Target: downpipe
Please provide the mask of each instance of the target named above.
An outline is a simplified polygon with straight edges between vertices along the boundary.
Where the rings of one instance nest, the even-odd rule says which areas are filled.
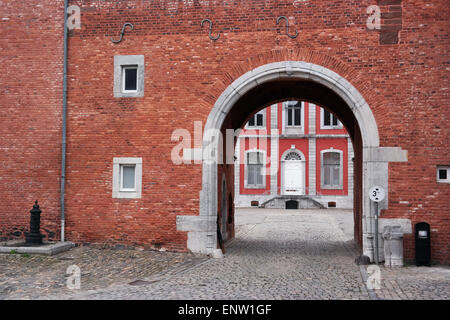
[[[62,152],[61,165],[61,184],[60,189],[61,227],[61,242],[65,242],[65,184],[66,162],[66,136],[67,106],[67,69],[68,37],[67,18],[68,0],[64,0],[64,40],[63,47],[64,45],[63,62],[63,94],[62,117],[62,143],[61,147]]]

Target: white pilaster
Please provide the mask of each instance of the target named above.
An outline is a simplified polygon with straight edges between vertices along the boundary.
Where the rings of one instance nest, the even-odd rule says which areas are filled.
[[[352,199],[353,199],[354,181],[354,161],[352,160],[354,157],[354,152],[352,142],[350,138],[347,138],[348,144],[348,196]]]
[[[237,199],[238,200],[240,196],[240,164],[241,142],[240,144],[241,139],[238,137],[236,144],[235,151],[235,157],[236,159],[234,163],[235,175],[234,184],[234,188],[235,196],[234,194],[235,204]]]
[[[271,167],[270,174],[271,174],[270,179],[270,195],[278,195],[278,169],[279,147],[278,128],[277,130],[278,124],[278,108],[277,104],[271,105],[271,126],[270,130],[271,140],[271,158],[270,169]]]
[[[311,103],[309,103],[309,118],[308,116],[309,124],[309,134],[312,135],[316,134],[316,127],[315,129],[316,123],[316,105]]]
[[[308,194],[311,195],[316,195],[316,138],[310,138],[309,140],[308,138],[309,148],[309,156],[308,167],[309,185]]]
[[[309,155],[308,170],[309,184],[308,195],[316,195],[316,142],[316,138],[311,137],[308,141],[309,145]],[[309,103],[309,118],[308,116],[309,124],[309,135],[314,136],[316,132],[315,123],[316,125],[316,105]]]

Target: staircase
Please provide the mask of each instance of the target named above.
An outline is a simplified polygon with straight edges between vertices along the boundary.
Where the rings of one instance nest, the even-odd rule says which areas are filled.
[[[325,206],[313,199],[309,196],[305,195],[284,195],[280,196],[276,196],[266,201],[258,206],[261,208],[275,208],[286,209],[286,201],[298,201],[298,209],[302,209],[315,208],[325,209]]]

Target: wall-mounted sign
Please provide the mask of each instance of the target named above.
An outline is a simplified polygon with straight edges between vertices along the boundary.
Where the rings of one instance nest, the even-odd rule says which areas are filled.
[[[374,186],[370,188],[369,193],[369,197],[372,201],[376,202],[380,202],[381,201],[385,198],[385,192],[383,188],[379,186]]]

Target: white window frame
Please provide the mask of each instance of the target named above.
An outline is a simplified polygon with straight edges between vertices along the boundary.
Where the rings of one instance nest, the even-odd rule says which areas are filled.
[[[138,74],[139,69],[138,65],[122,65],[122,92],[125,93],[137,93],[139,90],[139,72]],[[126,70],[128,69],[136,69],[136,89],[134,90],[126,90],[125,87],[125,78]]]
[[[437,166],[436,174],[437,182],[442,183],[450,183],[450,166]],[[447,172],[447,179],[440,179],[439,176],[439,171],[442,170],[446,170]]]
[[[320,175],[321,189],[334,190],[342,190],[343,188],[343,177],[344,179],[343,172],[344,165],[343,160],[343,151],[338,149],[330,148],[331,149],[321,150],[320,153],[320,169],[321,167]],[[339,153],[340,157],[339,176],[339,186],[329,186],[324,185],[324,154],[329,152],[338,153]]]
[[[120,179],[119,183],[120,191],[123,192],[135,192],[136,190],[136,165],[134,164],[120,164],[119,168],[120,170]],[[134,168],[134,187],[132,188],[125,188],[123,185],[124,178],[123,176],[125,167],[130,167]]]
[[[244,179],[244,185],[245,189],[265,189],[266,187],[266,157],[266,153],[264,150],[256,149],[245,150],[244,161],[244,174],[245,172]],[[263,155],[262,172],[263,180],[261,185],[249,185],[248,182],[248,176],[249,172],[248,167],[248,153],[252,153],[255,152],[262,153]]]
[[[246,124],[245,129],[251,129],[249,130],[258,129],[265,129],[266,127],[267,122],[266,121],[267,111],[266,113],[267,108],[264,109],[254,114],[253,117],[256,117],[257,113],[258,114],[262,114],[263,118],[263,125],[261,126],[257,126],[256,123],[256,118],[255,119],[255,124],[254,126],[250,126],[249,124],[249,120]]]
[[[340,121],[337,117],[336,115],[329,111],[328,111],[331,115],[332,117],[336,117],[338,125],[332,125],[333,122],[331,120],[331,125],[325,125],[324,122],[324,118],[325,112],[324,114],[325,109],[320,107],[320,128],[323,129],[342,129],[343,127],[342,123]]]
[[[141,198],[142,192],[142,158],[115,157],[113,160],[113,173],[112,196],[114,198],[125,198],[130,199],[137,198]],[[126,189],[122,188],[123,174],[123,166],[135,166],[135,189]]]
[[[286,127],[292,128],[296,128],[303,127],[304,120],[303,111],[303,102],[300,103],[300,107],[297,107],[289,106],[289,103],[292,101],[288,101],[285,106],[286,120]],[[289,125],[288,122],[288,118],[287,114],[290,109],[294,109],[296,108],[300,108],[300,125]],[[295,111],[293,114],[294,121],[295,123]],[[296,100],[295,102],[297,102]]]
[[[305,110],[305,106],[304,101],[301,101],[301,125],[299,126],[293,126],[295,125],[289,126],[288,123],[288,119],[287,114],[290,102],[298,102],[294,100],[290,101],[284,101],[282,104],[282,128],[283,134],[290,135],[303,134],[304,132],[305,118],[304,120]]]
[[[114,98],[131,98],[142,97],[144,96],[145,74],[145,63],[143,55],[128,55],[124,56],[114,56]],[[137,86],[136,90],[125,90],[125,75],[124,68],[134,68],[137,67]]]

